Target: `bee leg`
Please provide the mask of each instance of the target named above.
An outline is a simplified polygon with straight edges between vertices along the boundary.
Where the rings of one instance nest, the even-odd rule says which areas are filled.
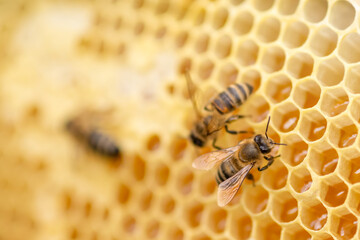
[[[225,122],[226,123],[231,123],[242,118],[249,117],[251,116],[249,115],[232,115],[234,116],[230,116]]]
[[[213,111],[213,108],[209,107],[210,104],[209,104],[205,106],[204,109],[205,110],[211,112]]]
[[[258,167],[258,171],[263,171],[267,169],[274,161],[274,159],[270,159],[272,160],[268,160],[270,161],[263,167],[262,168]]]
[[[255,181],[254,176],[250,173],[248,173],[246,177],[247,179],[252,181],[253,183],[254,188],[255,186]]]
[[[251,117],[247,115],[234,115],[230,117],[225,121],[225,129],[228,133],[233,134],[251,133],[255,133],[254,132],[244,131],[239,131],[229,130],[228,125],[229,124],[239,119],[247,117]]]
[[[254,132],[244,131],[238,131],[230,130],[228,127],[228,125],[225,125],[225,128],[226,132],[230,133],[231,134],[235,134],[233,135],[238,134],[248,133],[252,133]]]
[[[269,166],[271,166],[274,161],[274,159],[280,157],[280,155],[276,155],[278,156],[273,157],[275,156],[269,156],[271,157],[264,156],[264,157],[268,162],[265,166],[261,168],[259,167],[258,166],[258,171],[262,171],[266,170]]]
[[[223,149],[222,148],[216,145],[217,138],[215,137],[213,140],[212,145],[215,149],[219,150]]]

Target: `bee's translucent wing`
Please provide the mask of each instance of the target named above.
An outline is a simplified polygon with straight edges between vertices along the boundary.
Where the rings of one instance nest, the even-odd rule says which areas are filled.
[[[255,164],[249,164],[244,167],[234,175],[223,182],[219,185],[218,190],[218,204],[221,208],[222,207],[228,204],[233,198],[238,191],[240,187],[246,176]]]
[[[202,155],[195,159],[192,165],[194,168],[202,170],[209,170],[215,166],[215,165],[232,157],[235,152],[239,149],[239,145],[232,147],[207,153]]]
[[[193,82],[190,75],[188,70],[186,71],[185,72],[185,76],[187,84],[188,93],[192,103],[193,107],[194,110],[198,119],[201,119],[202,117],[202,116],[199,110],[196,99],[195,98],[195,94],[197,90],[197,88],[195,84]]]

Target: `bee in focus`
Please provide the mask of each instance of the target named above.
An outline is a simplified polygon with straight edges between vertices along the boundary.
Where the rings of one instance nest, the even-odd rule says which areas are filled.
[[[119,157],[121,153],[118,145],[115,140],[108,135],[104,132],[99,129],[91,120],[92,116],[85,114],[81,114],[67,121],[66,126],[65,126],[67,130],[80,140],[84,142],[93,150],[105,156],[115,158]]]
[[[239,142],[236,146],[207,153],[196,158],[193,164],[194,169],[209,170],[219,163],[221,163],[216,174],[216,180],[219,186],[218,189],[218,205],[222,207],[228,204],[233,198],[239,189],[246,176],[250,180],[254,181],[253,175],[249,172],[254,166],[258,166],[258,171],[264,171],[273,163],[275,158],[280,157],[280,155],[275,156],[271,156],[270,153],[274,146],[275,145],[287,145],[282,143],[276,143],[268,137],[267,132],[270,120],[270,116],[269,118],[264,135],[260,134],[256,135],[252,138],[245,139]],[[261,168],[260,165],[262,159],[266,160],[267,164]]]
[[[251,94],[254,88],[248,83],[236,83],[231,85],[224,91],[220,93],[207,104],[204,109],[212,113],[204,117],[199,110],[193,93],[195,87],[191,79],[189,72],[185,70],[185,75],[187,82],[188,92],[192,102],[197,117],[197,121],[190,133],[190,138],[194,145],[199,147],[203,147],[209,139],[213,139],[213,148],[220,149],[216,144],[216,133],[224,127],[227,132],[231,134],[248,133],[247,131],[235,131],[229,130],[228,126],[230,123],[246,116],[240,115],[233,115],[228,117],[229,114],[243,104]]]

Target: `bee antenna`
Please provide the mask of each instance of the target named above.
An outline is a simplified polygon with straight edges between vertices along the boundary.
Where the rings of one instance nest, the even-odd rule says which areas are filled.
[[[269,139],[267,133],[270,121],[270,116],[269,116],[266,128],[265,133],[266,138]]]
[[[282,145],[287,146],[287,144],[283,143],[277,143],[273,142],[274,145]]]

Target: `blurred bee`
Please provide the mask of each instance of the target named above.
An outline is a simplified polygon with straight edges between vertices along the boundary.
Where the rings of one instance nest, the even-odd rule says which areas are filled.
[[[266,170],[274,161],[275,158],[280,157],[280,155],[274,156],[269,155],[275,144],[276,145],[287,145],[280,143],[276,143],[268,137],[267,132],[270,120],[270,116],[266,128],[265,135],[260,134],[256,135],[252,138],[245,139],[239,142],[236,146],[204,154],[195,159],[193,163],[193,168],[204,170],[208,170],[212,168],[217,164],[221,162],[216,175],[216,180],[219,186],[218,191],[218,205],[222,207],[229,203],[233,198],[239,189],[246,176],[250,180],[254,181],[253,175],[248,172],[255,166],[258,166],[258,171]],[[259,166],[263,158],[268,161],[266,165],[262,167]]]
[[[66,129],[76,137],[80,140],[85,142],[90,148],[99,153],[105,156],[111,157],[115,158],[120,156],[121,152],[119,147],[116,141],[96,127],[94,123],[90,119],[88,119],[92,117],[85,114],[80,115],[75,117],[66,122]]]
[[[231,85],[224,91],[220,93],[206,105],[204,109],[213,113],[204,117],[199,110],[193,93],[195,87],[191,79],[189,72],[185,70],[185,75],[187,82],[188,92],[192,102],[197,117],[197,121],[190,133],[190,138],[194,145],[199,147],[203,147],[207,141],[212,138],[213,140],[212,146],[217,149],[222,149],[216,145],[216,133],[224,127],[227,132],[231,134],[248,133],[247,131],[233,131],[228,129],[228,124],[246,116],[242,115],[234,115],[227,117],[225,116],[240,106],[251,94],[253,90],[252,86],[246,83],[236,83]]]

